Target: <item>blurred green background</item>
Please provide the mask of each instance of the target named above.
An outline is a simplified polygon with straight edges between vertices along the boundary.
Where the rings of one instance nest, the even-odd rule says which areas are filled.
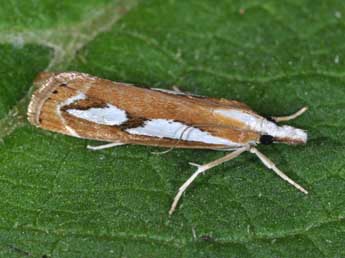
[[[345,257],[345,147],[345,42],[345,2],[341,0],[312,0],[257,0],[250,1],[218,0],[181,1],[173,0],[91,0],[79,1],[33,0],[27,1],[11,0],[1,2],[0,16],[0,257],[275,257]],[[260,146],[261,150],[292,178],[307,188],[311,194],[305,196],[272,174],[252,155],[246,154],[235,160],[217,167],[198,179],[186,193],[176,213],[169,218],[167,212],[177,189],[195,170],[187,162],[204,163],[223,156],[223,152],[187,150],[177,150],[158,156],[151,153],[162,149],[140,146],[127,146],[95,152],[86,149],[87,141],[43,131],[28,124],[25,115],[34,77],[41,70],[58,71],[75,70],[114,80],[164,88],[177,85],[184,90],[203,95],[241,100],[263,115],[282,115],[292,113],[306,104],[309,108],[307,114],[289,124],[309,131],[309,143],[304,146]]]

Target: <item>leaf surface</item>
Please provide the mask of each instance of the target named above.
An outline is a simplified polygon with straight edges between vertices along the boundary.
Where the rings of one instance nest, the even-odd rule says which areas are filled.
[[[345,51],[345,7],[342,0],[323,1],[287,0],[278,2],[273,0],[257,1],[167,1],[159,0],[137,1],[86,0],[81,5],[75,1],[50,1],[5,1],[0,9],[0,207],[0,257],[7,257],[162,257],[344,257],[345,231],[345,147]],[[220,157],[225,153],[210,151],[175,150],[163,155],[151,154],[161,149],[139,146],[126,146],[94,152],[85,149],[89,141],[51,133],[33,127],[26,122],[25,115],[34,77],[41,70],[60,71],[76,70],[109,79],[168,89],[175,84],[184,90],[202,95],[234,99],[244,102],[261,114],[274,116],[290,114],[306,104],[310,108],[306,114],[289,124],[308,131],[309,140],[306,146],[275,145],[258,147],[286,173],[309,190],[310,194],[305,196],[275,176],[249,153],[213,169],[198,179],[186,193],[175,214],[170,219],[167,213],[177,189],[194,171],[187,162],[205,163]]]

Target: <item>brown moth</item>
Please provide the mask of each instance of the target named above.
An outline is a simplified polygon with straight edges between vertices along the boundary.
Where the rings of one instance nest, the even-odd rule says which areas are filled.
[[[38,75],[34,83],[37,88],[32,97],[28,110],[28,119],[35,126],[52,131],[80,138],[103,141],[109,143],[99,146],[88,146],[89,149],[97,150],[127,144],[135,144],[174,148],[210,149],[232,152],[219,159],[203,165],[189,163],[197,167],[197,171],[181,186],[170,209],[169,214],[173,213],[182,194],[197,176],[209,169],[238,156],[243,152],[248,151],[255,154],[263,163],[267,167],[301,191],[307,193],[305,189],[289,178],[281,171],[264,155],[256,149],[255,145],[262,144],[280,143],[293,144],[305,144],[307,140],[307,135],[305,131],[289,126],[278,126],[278,122],[291,120],[305,112],[308,108],[303,108],[291,116],[266,118],[256,113],[245,104],[232,100],[205,97],[181,92],[177,87],[173,90],[141,88],[133,85],[99,78],[78,72],[52,73],[45,72]]]

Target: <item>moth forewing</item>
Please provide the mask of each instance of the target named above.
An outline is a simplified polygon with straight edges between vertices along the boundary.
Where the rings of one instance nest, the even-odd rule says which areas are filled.
[[[232,119],[221,117],[214,114],[214,108],[237,108],[242,105],[236,102],[172,94],[155,90],[136,87],[132,85],[110,81],[78,73],[64,73],[56,74],[52,73],[50,78],[45,72],[44,76],[39,76],[35,83],[40,86],[33,96],[29,111],[29,121],[38,126],[50,130],[77,137],[110,142],[118,141],[126,143],[150,145],[165,147],[188,148],[219,149],[239,147],[250,142],[257,142],[261,135],[251,130],[244,131],[242,123],[237,123]]]
[[[41,128],[64,134],[81,138],[110,142],[100,146],[88,146],[89,149],[98,150],[128,144],[136,144],[175,148],[185,148],[235,151],[222,158],[204,165],[197,165],[198,169],[192,176],[180,189],[169,212],[173,212],[182,194],[199,174],[211,168],[236,157],[246,150],[257,155],[262,162],[285,180],[303,192],[307,193],[304,189],[285,175],[265,156],[254,147],[258,144],[269,144],[275,142],[281,142],[289,144],[301,144],[307,142],[307,135],[303,130],[288,126],[279,126],[277,122],[293,119],[302,114],[306,109],[301,110],[290,116],[272,118],[271,121],[259,115],[244,104],[238,101],[205,97],[184,93],[177,89],[173,90],[151,89],[139,87],[129,84],[98,78],[87,74],[74,72],[64,73],[41,73],[36,79],[34,83],[37,88],[32,97],[28,110],[28,118],[31,123]]]

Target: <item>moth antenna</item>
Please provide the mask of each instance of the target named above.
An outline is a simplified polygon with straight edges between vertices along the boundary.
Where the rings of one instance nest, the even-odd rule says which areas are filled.
[[[306,106],[302,108],[296,112],[290,115],[286,116],[274,117],[270,117],[276,122],[280,122],[287,121],[295,119],[300,116],[308,110],[308,107]]]

